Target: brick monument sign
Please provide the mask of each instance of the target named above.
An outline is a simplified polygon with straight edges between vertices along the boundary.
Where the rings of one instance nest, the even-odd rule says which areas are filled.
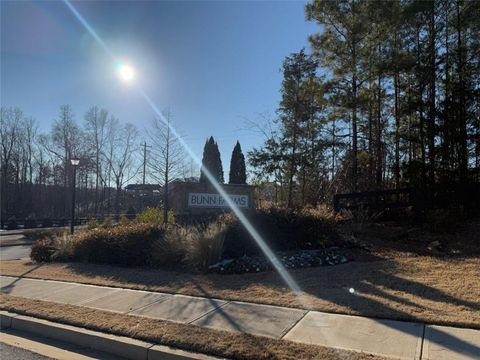
[[[169,207],[176,215],[180,214],[185,215],[189,214],[196,215],[210,212],[229,211],[229,206],[225,200],[210,184],[195,182],[187,182],[175,181],[169,185]],[[254,209],[254,186],[246,185],[220,184],[237,206],[241,209]]]

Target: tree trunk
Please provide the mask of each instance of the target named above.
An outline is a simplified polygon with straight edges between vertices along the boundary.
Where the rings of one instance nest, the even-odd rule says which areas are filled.
[[[394,60],[394,105],[395,127],[395,187],[398,189],[400,186],[400,130],[400,122],[398,105],[399,91],[399,71],[397,62],[398,50],[398,35],[396,31],[394,38]]]
[[[459,173],[461,182],[465,182],[468,175],[468,156],[467,133],[466,108],[465,89],[464,58],[462,40],[462,23],[460,13],[460,1],[457,0],[456,4],[457,22],[457,35],[458,57],[459,85],[459,109],[458,113],[459,141]]]
[[[429,185],[433,186],[435,182],[435,170],[436,165],[435,162],[436,158],[435,149],[435,130],[436,108],[436,55],[435,38],[436,40],[435,25],[435,1],[431,1],[431,8],[429,14],[430,18],[429,19],[429,105],[427,131],[428,143],[429,152],[428,150],[429,166]]]

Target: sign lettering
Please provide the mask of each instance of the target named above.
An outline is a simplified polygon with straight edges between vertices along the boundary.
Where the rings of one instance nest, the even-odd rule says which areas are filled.
[[[188,206],[191,207],[214,208],[228,208],[229,206],[226,200],[222,196],[218,194],[208,193],[188,193]],[[234,194],[228,194],[228,196],[232,201],[235,204],[240,208],[248,208],[248,195]]]

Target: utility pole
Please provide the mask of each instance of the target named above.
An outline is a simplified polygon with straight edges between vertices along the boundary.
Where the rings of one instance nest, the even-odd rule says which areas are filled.
[[[72,158],[71,160],[70,158],[70,162],[73,168],[72,189],[72,194],[71,211],[71,215],[70,232],[73,236],[74,231],[75,221],[75,197],[76,183],[75,185],[76,179],[76,170],[81,160]]]
[[[151,147],[152,146],[147,146],[147,144],[145,140],[143,145],[144,149],[143,168],[143,179],[142,184],[145,185],[146,183],[146,163],[147,155],[146,157],[147,151],[147,147]],[[144,205],[144,203],[143,198],[145,193],[142,193],[141,196],[141,201],[140,206],[143,211]],[[144,189],[141,191],[143,192],[146,190]]]
[[[144,151],[143,168],[143,185],[145,185],[146,171],[146,151],[147,145],[145,140],[144,145]]]
[[[166,150],[165,167],[164,190],[164,214],[163,221],[164,219],[164,224],[167,224],[168,220],[168,212],[169,208],[168,195],[169,170],[169,166],[170,136],[170,109],[168,109],[167,116],[167,133]]]

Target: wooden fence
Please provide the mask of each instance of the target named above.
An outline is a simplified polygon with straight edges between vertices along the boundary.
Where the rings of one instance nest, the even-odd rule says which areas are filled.
[[[476,210],[480,209],[480,183],[469,183],[467,184],[439,185],[428,188],[408,188],[365,192],[338,194],[334,196],[334,207],[335,211],[340,211],[341,209],[352,210],[363,208],[376,211],[399,208],[403,208],[411,206],[418,210],[436,208],[445,208],[457,206],[461,206],[470,210]]]

